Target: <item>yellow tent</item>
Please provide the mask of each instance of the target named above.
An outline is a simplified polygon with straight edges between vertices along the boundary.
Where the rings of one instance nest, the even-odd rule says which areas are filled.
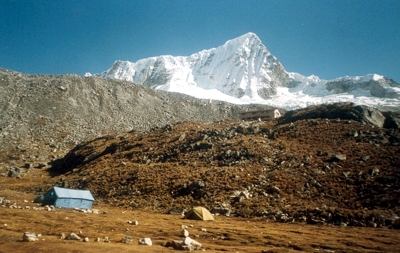
[[[186,219],[201,220],[214,220],[214,218],[212,215],[206,208],[198,206],[199,207],[195,207],[186,214],[184,218]]]

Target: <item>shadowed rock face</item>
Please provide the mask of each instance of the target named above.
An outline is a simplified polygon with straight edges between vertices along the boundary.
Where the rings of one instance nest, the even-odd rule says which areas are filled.
[[[377,109],[362,105],[355,105],[351,103],[338,103],[334,104],[329,104],[317,106],[312,106],[308,108],[291,111],[286,113],[284,117],[279,120],[283,124],[303,119],[314,119],[318,118],[337,119],[344,119],[353,120],[357,121],[361,123],[372,125],[379,127],[383,127],[398,128],[396,124],[398,117],[390,114],[390,113],[383,113]],[[388,116],[385,118],[385,114]]]

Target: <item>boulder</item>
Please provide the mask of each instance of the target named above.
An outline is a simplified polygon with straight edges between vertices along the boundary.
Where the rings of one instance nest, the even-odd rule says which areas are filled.
[[[386,117],[383,127],[385,128],[400,129],[400,118],[396,117],[392,115],[390,115]]]
[[[232,210],[230,208],[216,207],[211,210],[210,209],[210,213],[218,215],[226,216],[230,216],[232,212]]]
[[[150,238],[140,238],[138,241],[140,245],[145,245],[152,246],[152,242]]]
[[[171,208],[171,210],[167,213],[172,214],[181,215],[185,215],[184,214],[186,211],[186,209],[182,208]]]
[[[380,127],[384,127],[385,118],[383,114],[377,109],[361,105],[359,105],[354,107],[352,111],[358,114],[358,120],[361,122],[373,125]]]
[[[331,159],[331,161],[342,161],[346,160],[347,156],[344,154],[332,154]]]
[[[42,203],[43,202],[44,196],[45,195],[42,194],[38,195],[34,198],[33,203]]]
[[[181,236],[184,237],[188,237],[189,235],[189,231],[185,229],[182,229],[181,232]]]
[[[186,250],[190,251],[195,250],[200,250],[202,246],[202,244],[194,240],[189,237],[187,237],[182,241],[180,241],[174,240],[166,243],[165,247],[172,247],[177,250]]]
[[[8,177],[13,177],[18,178],[22,177],[24,170],[19,168],[12,168],[10,169],[9,169],[8,173]]]
[[[190,238],[191,237],[187,237],[183,240],[182,244],[185,245],[190,246],[188,247],[195,249],[193,250],[197,250],[201,249],[202,245],[201,243],[197,242],[197,241]]]
[[[170,241],[165,244],[165,247],[171,247],[175,249],[176,250],[183,250],[182,245],[182,241],[174,240],[172,241]]]
[[[132,243],[133,239],[131,236],[124,236],[121,240],[122,243]]]
[[[356,105],[352,103],[335,103],[333,104],[325,104],[296,110],[288,112],[284,116],[279,119],[279,124],[285,124],[296,121],[306,119],[315,119],[319,118],[336,119],[341,119],[354,120],[363,123],[380,127],[384,127],[385,116],[377,109],[363,105]]]
[[[38,238],[37,238],[35,233],[29,232],[25,232],[22,237],[22,240],[25,242],[33,242],[38,240]]]
[[[81,236],[80,238],[77,234],[74,233],[72,233],[65,238],[68,240],[81,240]]]

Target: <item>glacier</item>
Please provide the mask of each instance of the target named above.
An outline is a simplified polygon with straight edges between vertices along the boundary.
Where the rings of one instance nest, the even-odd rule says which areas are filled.
[[[203,99],[210,99],[224,101],[237,104],[257,103],[290,110],[323,103],[346,102],[390,109],[400,109],[400,85],[390,78],[375,74],[368,74],[364,76],[349,76],[341,77],[331,80],[324,80],[314,75],[306,76],[293,72],[287,72],[277,58],[270,53],[256,34],[250,32],[231,40],[227,41],[224,45],[195,53],[189,56],[177,56],[165,55],[146,58],[133,62],[117,60],[110,68],[99,75],[103,77],[124,80],[150,88],[155,89],[181,93]]]

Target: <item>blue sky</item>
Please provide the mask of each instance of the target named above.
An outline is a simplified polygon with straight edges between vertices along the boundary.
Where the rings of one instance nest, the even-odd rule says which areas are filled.
[[[118,0],[114,1],[68,0],[0,0],[0,67],[31,74],[63,74],[74,73],[82,75],[86,72],[99,73],[111,67],[115,60],[127,60],[133,62],[143,58],[160,55],[186,56],[201,50],[220,46],[228,40],[249,32],[256,33],[270,52],[279,59],[287,71],[299,72],[304,75],[314,74],[325,80],[347,75],[364,75],[370,73],[376,73],[387,76],[400,83],[400,0],[241,0]]]

